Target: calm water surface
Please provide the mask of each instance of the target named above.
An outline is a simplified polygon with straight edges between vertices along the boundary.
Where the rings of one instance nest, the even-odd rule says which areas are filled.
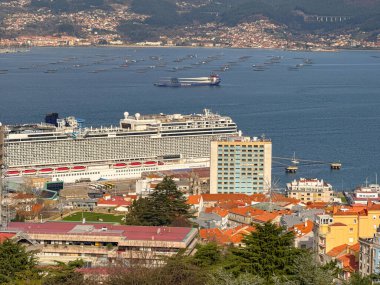
[[[380,51],[303,52],[239,49],[134,48],[37,48],[25,53],[0,54],[0,121],[7,124],[14,123],[41,122],[47,112],[58,112],[62,116],[72,115],[85,119],[87,125],[117,125],[124,112],[135,113],[197,113],[208,107],[215,112],[231,116],[246,135],[259,136],[263,134],[273,140],[273,156],[278,157],[292,157],[294,152],[299,159],[328,162],[341,160],[343,167],[340,171],[330,171],[328,164],[301,165],[297,175],[285,175],[284,166],[290,162],[274,158],[273,175],[281,186],[292,179],[300,177],[313,177],[322,178],[331,183],[337,190],[350,189],[368,180],[374,182],[375,174],[380,171]],[[222,86],[214,88],[207,87],[189,88],[156,88],[153,83],[163,77],[206,76],[215,70],[222,77]],[[288,69],[302,63],[304,58],[312,59],[313,65],[301,66],[296,72]],[[252,65],[263,65],[266,71],[254,71]],[[270,59],[274,56],[280,57],[279,62],[270,64]],[[230,68],[223,72],[219,70],[226,65]],[[127,59],[129,64],[123,67]]]

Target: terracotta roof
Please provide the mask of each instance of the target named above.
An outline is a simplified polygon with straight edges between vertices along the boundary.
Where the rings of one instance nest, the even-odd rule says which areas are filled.
[[[229,210],[230,213],[236,214],[242,216],[253,216],[260,215],[266,213],[264,210],[254,208],[250,207],[237,207],[239,208],[234,208]]]
[[[240,200],[251,201],[250,197],[248,195],[244,194],[202,194],[203,200],[206,201],[210,202],[211,201],[219,202],[224,201],[233,201]]]
[[[353,245],[349,246],[349,249],[355,252],[359,252],[360,250],[360,243],[359,242]]]
[[[113,196],[113,197],[109,199],[99,198],[97,202],[97,205],[100,206],[110,206],[114,207],[123,206],[129,206],[133,203],[130,200],[128,201],[125,200],[124,197],[118,196]]]
[[[307,208],[310,209],[323,209],[327,207],[328,205],[328,203],[322,202],[308,202],[306,205]]]
[[[272,213],[266,213],[268,212],[264,213],[263,214],[254,216],[253,219],[255,221],[263,222],[267,222],[273,220],[279,216],[279,213],[274,212]]]
[[[28,193],[19,193],[12,198],[14,199],[34,199],[36,198],[34,194]]]
[[[348,226],[346,224],[339,222],[337,222],[329,225],[330,227],[333,226]]]
[[[345,254],[345,255],[338,257],[337,260],[338,260],[342,263],[342,267],[344,271],[346,271],[353,272],[358,271],[359,266],[358,262],[355,261],[355,256],[351,254]]]
[[[207,207],[209,208],[205,208],[205,212],[208,213],[214,213],[220,216],[221,217],[226,217],[229,213],[229,211],[228,210],[217,207]]]
[[[1,233],[0,231],[0,243],[3,243],[5,240],[10,239],[16,235],[15,233]]]
[[[228,210],[233,209],[231,208],[245,207],[247,203],[243,201],[228,201],[224,202],[221,202],[217,203],[218,207]]]
[[[200,229],[199,232],[200,237],[205,240],[219,243],[223,243],[223,235],[222,231],[218,228],[214,228],[210,229]]]
[[[339,255],[346,254],[347,252],[348,244],[344,244],[340,245],[336,247],[335,247],[328,252],[326,254],[332,257],[338,257]]]
[[[293,227],[289,228],[289,230],[294,232],[297,237],[300,237],[305,235],[313,231],[313,228],[314,224],[311,220],[307,220],[306,222],[294,225]]]
[[[251,226],[245,225],[240,225],[240,226],[230,229],[225,230],[223,231],[217,228],[209,229],[202,229],[199,231],[200,235],[200,237],[204,240],[216,242],[219,244],[236,244],[241,243],[242,239],[243,241],[244,236],[250,233],[255,230],[255,228]]]
[[[191,205],[195,205],[199,204],[202,197],[201,195],[193,195],[189,196],[186,203]]]

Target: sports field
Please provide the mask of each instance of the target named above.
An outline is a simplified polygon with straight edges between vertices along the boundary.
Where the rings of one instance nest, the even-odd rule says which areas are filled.
[[[101,213],[85,212],[77,212],[63,218],[62,220],[65,221],[72,221],[81,222],[83,218],[85,218],[87,223],[88,222],[110,222],[124,224],[123,220],[125,216],[123,215],[117,215]]]

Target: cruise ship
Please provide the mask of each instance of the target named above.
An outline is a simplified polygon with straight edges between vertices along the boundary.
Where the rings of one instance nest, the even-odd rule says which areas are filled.
[[[176,114],[130,115],[127,111],[117,127],[103,127],[95,128],[82,126],[82,121],[73,117],[58,119],[57,113],[55,119],[46,120],[47,123],[3,126],[3,138],[0,142],[0,153],[4,153],[5,175],[9,177],[32,176],[50,176],[53,181],[62,181],[70,183],[86,180],[138,178],[142,172],[152,171],[209,167],[210,142],[219,138],[238,134],[237,126],[230,117],[218,115],[205,108],[204,113],[186,115]]]

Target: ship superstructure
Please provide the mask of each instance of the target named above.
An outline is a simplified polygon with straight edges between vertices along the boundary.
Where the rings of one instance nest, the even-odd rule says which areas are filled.
[[[231,118],[212,113],[205,108],[204,113],[185,115],[179,114],[131,115],[126,111],[118,127],[83,128],[80,121],[71,116],[65,119],[58,119],[56,125],[50,124],[34,124],[11,126],[6,126],[4,148],[7,154],[5,160],[8,168],[6,176],[41,175],[50,175],[55,180],[62,180],[68,182],[73,182],[82,178],[87,178],[94,180],[102,178],[109,179],[117,179],[129,177],[137,177],[144,171],[161,170],[209,166],[210,142],[223,136],[237,134],[237,127]]]
[[[211,75],[207,77],[185,78],[178,78],[174,77],[172,78],[162,79],[158,82],[154,84],[155,86],[160,87],[185,87],[206,86],[217,86],[220,84],[221,80],[219,76],[215,74],[211,74]]]

